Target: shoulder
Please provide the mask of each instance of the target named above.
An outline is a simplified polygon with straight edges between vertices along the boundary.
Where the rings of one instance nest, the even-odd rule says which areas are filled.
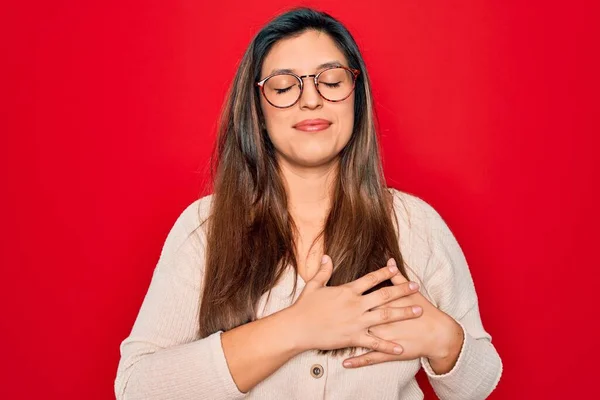
[[[405,227],[404,231],[412,235],[427,236],[431,239],[431,235],[435,234],[439,230],[447,227],[446,222],[435,208],[425,200],[414,194],[393,188],[388,188],[393,197],[393,208],[399,220],[400,228]]]
[[[415,279],[424,284],[432,270],[437,270],[441,259],[447,254],[449,249],[458,245],[446,222],[437,210],[425,200],[416,195],[393,188],[388,188],[393,197],[393,207],[397,220],[396,229],[399,239],[399,243],[407,273],[411,279]]]
[[[209,193],[209,195],[197,199],[186,206],[180,213],[174,224],[174,229],[175,227],[181,232],[185,232],[189,233],[197,229],[204,224],[209,217],[213,195]]]
[[[166,241],[171,241],[173,245],[181,245],[195,233],[195,232],[200,233],[201,229],[209,216],[210,210],[212,203],[212,194],[200,198],[190,203],[181,210],[171,228]],[[202,241],[202,234],[198,238]]]
[[[204,263],[204,254],[206,242],[206,234],[205,223],[209,216],[212,202],[212,195],[208,195],[187,204],[180,212],[169,230],[161,250],[159,262],[156,270],[187,278],[193,277],[192,281],[198,282],[199,275],[202,271]]]

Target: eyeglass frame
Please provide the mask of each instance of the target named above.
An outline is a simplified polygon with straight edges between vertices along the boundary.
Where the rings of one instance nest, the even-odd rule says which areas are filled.
[[[271,74],[255,84],[259,87],[263,96],[268,103],[274,107],[282,109],[288,108],[294,106],[299,101],[302,96],[304,85],[303,79],[307,77],[313,77],[316,90],[322,98],[330,102],[339,102],[345,100],[351,95],[355,88],[357,78],[360,73],[360,70],[346,67],[341,65],[339,66],[333,66],[325,69],[316,74],[309,74],[300,76],[292,72],[284,72],[286,73],[279,72]],[[270,78],[274,76],[278,76],[281,75],[293,75],[300,83],[300,92],[295,102],[288,106],[277,106],[270,102],[264,92],[264,83]],[[322,73],[332,69],[338,69],[339,67],[350,72],[353,76],[353,85],[347,96],[339,100],[330,100],[323,96],[318,87],[318,78]]]

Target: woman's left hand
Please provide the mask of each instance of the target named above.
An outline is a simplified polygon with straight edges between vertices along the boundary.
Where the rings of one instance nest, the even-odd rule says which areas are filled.
[[[385,354],[374,350],[361,355],[344,360],[344,366],[352,368],[391,361],[410,360],[422,357],[427,357],[433,370],[439,375],[452,369],[460,352],[464,338],[462,328],[453,318],[436,307],[419,292],[412,294],[374,308],[420,306],[423,314],[415,318],[373,326],[368,330],[371,334],[385,340],[392,341],[401,345],[403,352],[398,355]],[[395,286],[408,281],[399,273],[390,280]],[[352,365],[345,365],[348,361]],[[394,261],[390,260],[389,265]]]

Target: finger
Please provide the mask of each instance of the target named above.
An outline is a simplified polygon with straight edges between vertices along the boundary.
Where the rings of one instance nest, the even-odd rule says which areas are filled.
[[[394,285],[398,285],[404,283],[408,281],[402,274],[397,274],[390,279],[391,281]]]
[[[410,306],[406,307],[387,307],[367,312],[362,318],[364,323],[370,327],[393,322],[411,319],[418,317],[422,314],[422,308],[419,306]]]
[[[323,255],[320,267],[316,274],[307,282],[307,286],[309,284],[320,287],[324,287],[327,283],[331,277],[333,269],[332,261],[330,257],[326,255]]]
[[[401,354],[405,350],[398,344],[390,341],[384,340],[376,336],[370,335],[366,333],[362,335],[359,341],[358,346],[366,348],[380,352],[392,355],[397,355]]]
[[[362,293],[384,281],[389,279],[393,276],[399,272],[396,266],[386,266],[378,270],[369,273],[360,278],[347,284],[356,294],[362,294]]]
[[[390,279],[394,285],[398,285],[405,282],[409,282],[408,281],[401,273],[399,273],[395,275]],[[396,262],[394,258],[390,258],[388,261],[387,265],[390,266],[397,266]]]
[[[386,362],[391,361],[397,361],[402,359],[401,356],[382,353],[378,351],[371,351],[357,357],[353,357],[345,360],[344,359],[343,366],[347,368],[354,368],[377,364]]]
[[[386,286],[382,288],[363,296],[361,300],[364,310],[369,310],[380,305],[385,304],[393,300],[410,295],[418,291],[419,285],[415,282],[406,282],[396,286]]]

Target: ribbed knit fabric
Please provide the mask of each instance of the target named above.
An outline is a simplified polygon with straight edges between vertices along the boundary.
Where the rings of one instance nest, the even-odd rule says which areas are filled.
[[[204,227],[194,232],[209,212],[212,196],[207,196],[193,202],[181,214],[168,234],[145,297],[129,336],[122,341],[114,388],[117,400],[202,399],[348,399],[375,400],[396,399],[411,400],[424,399],[414,375],[423,367],[438,397],[443,400],[485,399],[498,384],[502,371],[502,362],[491,341],[491,336],[482,326],[474,284],[462,250],[444,220],[428,203],[413,195],[390,188],[394,196],[394,206],[399,222],[399,242],[409,278],[420,283],[420,292],[437,307],[457,320],[464,332],[465,339],[456,365],[447,374],[435,375],[426,358],[382,363],[348,370],[341,365],[344,358],[317,354],[316,350],[306,351],[293,358],[247,393],[240,393],[231,375],[222,349],[219,331],[201,340],[198,336],[199,301],[203,282],[205,235]],[[298,275],[296,295],[291,296],[294,272],[292,266],[272,290],[269,302],[265,293],[259,301],[259,319],[294,304],[306,283]],[[319,365],[324,373],[318,378],[311,374],[313,365]],[[356,355],[366,353],[368,349],[358,348]]]

